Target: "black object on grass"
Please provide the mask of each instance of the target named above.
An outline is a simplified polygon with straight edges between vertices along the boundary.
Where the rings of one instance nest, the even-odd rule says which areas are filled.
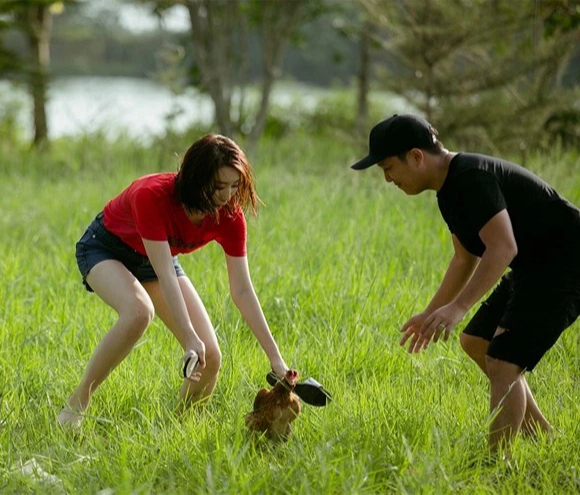
[[[313,378],[309,378],[304,381],[296,384],[293,391],[302,400],[307,404],[320,407],[325,406],[333,399],[329,392],[325,390],[323,386]],[[271,386],[274,386],[279,380],[278,376],[272,371],[267,374],[266,379]]]

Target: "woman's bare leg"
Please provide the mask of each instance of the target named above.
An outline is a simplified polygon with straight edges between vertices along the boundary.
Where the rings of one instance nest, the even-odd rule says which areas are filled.
[[[202,401],[210,396],[215,387],[221,365],[221,353],[214,329],[204,305],[188,277],[182,275],[178,280],[192,324],[200,339],[204,342],[206,349],[206,367],[201,371],[202,375],[199,383],[184,379],[179,396],[188,403],[194,403]],[[168,328],[175,334],[176,323],[169,310],[161,292],[159,283],[155,281],[143,283],[154,305],[156,313]],[[184,342],[179,342],[185,352]]]
[[[83,413],[88,406],[93,393],[115,367],[126,357],[143,334],[154,315],[154,308],[150,298],[144,288],[126,268],[119,262],[114,260],[106,260],[96,265],[88,274],[87,281],[96,294],[117,312],[120,318],[99,343],[93,352],[81,381],[67,401],[68,408],[63,409],[58,417],[60,423],[73,425],[79,424],[82,418],[78,413]]]

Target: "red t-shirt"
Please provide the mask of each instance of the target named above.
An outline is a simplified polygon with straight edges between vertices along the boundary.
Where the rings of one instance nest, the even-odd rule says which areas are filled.
[[[207,215],[200,226],[196,225],[188,218],[184,209],[175,196],[175,173],[160,173],[139,177],[117,196],[109,201],[104,208],[104,224],[106,228],[139,253],[146,256],[142,239],[157,241],[168,241],[173,256],[182,253],[188,253],[200,248],[212,240],[217,241],[228,255],[238,257],[246,255],[246,224],[243,212],[238,210],[231,214],[225,209],[219,209],[219,221],[215,220],[211,215]]]

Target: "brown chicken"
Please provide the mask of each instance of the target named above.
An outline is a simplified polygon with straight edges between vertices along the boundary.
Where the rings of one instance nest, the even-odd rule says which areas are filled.
[[[298,372],[294,370],[288,370],[285,376],[275,384],[271,391],[264,388],[259,391],[254,401],[254,410],[245,416],[245,424],[251,430],[265,433],[266,437],[276,441],[285,440],[288,438],[291,432],[291,423],[299,416],[301,409],[301,405],[299,397],[293,391],[298,379]]]

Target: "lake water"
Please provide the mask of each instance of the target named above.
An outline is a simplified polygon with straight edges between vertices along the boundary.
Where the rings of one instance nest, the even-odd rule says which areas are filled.
[[[213,119],[213,103],[209,97],[191,88],[181,95],[176,96],[159,83],[145,79],[110,77],[73,77],[53,80],[51,84],[47,109],[50,138],[68,135],[77,135],[103,129],[110,137],[121,131],[127,132],[131,137],[144,139],[164,133],[168,125],[167,116],[172,113],[177,113],[172,123],[177,130],[183,129],[192,123],[211,123]],[[312,108],[327,90],[293,83],[279,83],[272,94],[271,101],[281,106],[297,105],[297,101],[305,108]],[[31,111],[31,101],[24,87],[15,86],[5,81],[0,81],[0,102],[16,98],[21,102],[22,108],[20,122],[28,135],[32,136]]]
[[[50,139],[68,135],[80,135],[102,130],[111,138],[123,131],[135,139],[147,141],[150,137],[163,134],[168,127],[168,115],[174,114],[171,124],[175,130],[183,130],[193,123],[211,123],[213,119],[213,103],[209,97],[190,87],[182,95],[176,95],[159,83],[146,79],[114,77],[72,77],[55,79],[51,82],[47,110]],[[330,90],[302,84],[283,81],[276,84],[271,95],[271,102],[282,108],[302,108],[308,110],[314,108],[323,96],[328,95]],[[28,137],[32,137],[31,99],[25,88],[0,79],[0,116],[6,102],[16,99],[21,105],[19,120]],[[413,111],[403,99],[387,93],[374,94],[374,101],[385,107],[385,112],[394,111],[400,112]],[[248,97],[257,99],[258,95],[249,91]]]

